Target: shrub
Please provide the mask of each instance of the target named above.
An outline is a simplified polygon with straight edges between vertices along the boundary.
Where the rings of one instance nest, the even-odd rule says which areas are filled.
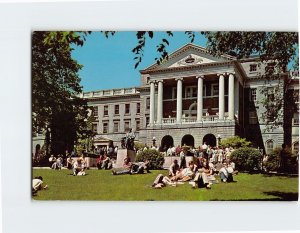
[[[265,167],[267,171],[275,171],[291,173],[298,173],[297,155],[293,154],[291,150],[288,148],[283,149],[279,148],[275,148],[268,156],[268,160],[264,162],[264,167]]]
[[[231,137],[224,139],[220,142],[220,146],[227,147],[231,147],[236,149],[238,148],[245,147],[249,147],[251,144],[252,143],[248,141],[244,138],[240,138],[239,136],[233,136],[235,137]]]
[[[230,157],[233,162],[235,163],[238,170],[253,172],[254,171],[260,170],[261,166],[261,155],[258,150],[253,148],[245,147],[246,148],[241,148],[236,150],[232,152]]]
[[[152,149],[147,149],[149,150],[141,151],[141,152],[137,154],[136,159],[137,162],[143,162],[147,160],[151,161],[150,162],[150,169],[162,169],[164,162],[164,157],[161,153],[156,150]]]
[[[134,141],[134,146],[136,150],[136,151],[141,150],[145,147],[145,144],[141,142],[138,141]]]
[[[280,164],[280,154],[281,148],[275,148],[271,153],[267,155],[267,159],[263,164],[264,168],[268,171],[278,171]]]

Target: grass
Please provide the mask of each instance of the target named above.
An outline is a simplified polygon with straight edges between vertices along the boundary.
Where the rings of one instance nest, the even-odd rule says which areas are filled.
[[[42,176],[45,184],[49,185],[49,190],[42,190],[32,199],[39,200],[103,200],[150,201],[204,201],[213,200],[217,201],[230,200],[275,200],[296,201],[298,198],[298,177],[278,176],[268,176],[260,174],[251,174],[241,173],[234,177],[236,183],[221,183],[213,185],[211,190],[201,189],[192,189],[188,183],[183,184],[176,187],[166,187],[162,189],[154,189],[150,187],[158,173],[167,174],[167,171],[153,171],[149,174],[137,175],[125,175],[113,176],[109,170],[88,170],[86,176],[71,176],[71,171],[65,170],[33,169],[33,177],[38,176]]]

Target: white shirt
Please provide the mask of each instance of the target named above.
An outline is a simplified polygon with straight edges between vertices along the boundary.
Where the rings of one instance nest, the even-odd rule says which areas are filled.
[[[34,190],[38,190],[42,184],[44,182],[42,180],[38,179],[33,179],[32,182],[32,187]]]

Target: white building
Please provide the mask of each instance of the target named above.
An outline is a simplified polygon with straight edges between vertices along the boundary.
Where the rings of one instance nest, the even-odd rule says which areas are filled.
[[[258,147],[263,148],[268,152],[275,147],[280,147],[285,142],[294,149],[298,151],[299,143],[299,107],[293,108],[294,103],[285,103],[284,114],[284,126],[268,132],[263,131],[267,127],[261,116],[265,109],[259,101],[265,96],[259,92],[267,83],[261,79],[261,75],[268,66],[258,63],[256,58],[237,60],[234,56],[224,55],[217,57],[213,56],[204,48],[192,44],[188,44],[169,55],[169,60],[160,65],[154,64],[141,71],[141,86],[129,88],[96,91],[83,93],[82,97],[88,99],[88,104],[94,108],[93,115],[95,116],[94,129],[97,133],[95,140],[95,146],[107,145],[110,140],[116,145],[120,146],[120,141],[127,129],[132,128],[136,133],[136,139],[151,146],[153,137],[157,138],[156,143],[162,147],[173,145],[184,145],[198,146],[205,142],[213,146],[217,144],[218,140],[237,135],[245,137]],[[299,80],[298,76],[289,79],[289,91],[299,93]],[[270,87],[270,95],[274,95],[271,82]],[[283,78],[288,74],[282,74]]]

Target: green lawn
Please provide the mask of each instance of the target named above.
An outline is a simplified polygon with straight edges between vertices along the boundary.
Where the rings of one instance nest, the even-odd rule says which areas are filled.
[[[236,183],[221,183],[213,185],[211,190],[201,189],[192,189],[188,183],[183,184],[176,187],[166,187],[162,189],[154,189],[150,187],[157,174],[162,173],[166,175],[167,171],[153,171],[149,174],[137,175],[126,175],[112,176],[111,171],[93,170],[88,170],[86,176],[72,176],[70,170],[61,170],[33,169],[33,177],[41,175],[46,185],[47,183],[50,189],[38,191],[37,196],[32,197],[36,200],[128,200],[145,201],[168,200],[172,201],[176,200],[180,201],[219,200],[297,200],[298,196],[298,177],[276,176],[268,176],[260,174],[256,174],[252,175],[244,173],[234,176]]]

